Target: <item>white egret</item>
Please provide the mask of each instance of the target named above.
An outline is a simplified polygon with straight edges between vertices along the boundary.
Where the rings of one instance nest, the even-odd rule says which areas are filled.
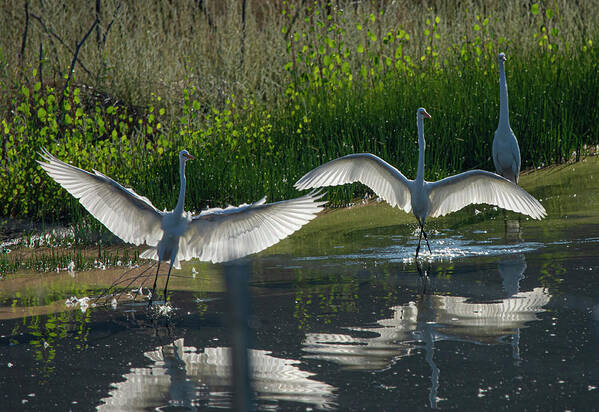
[[[509,111],[507,86],[504,63],[507,60],[504,53],[499,53],[498,58],[498,62],[500,81],[500,110],[498,126],[493,139],[492,152],[493,160],[497,173],[517,184],[518,182],[521,164],[520,152],[518,142],[510,126],[509,119]]]
[[[427,216],[437,217],[459,210],[470,204],[486,203],[531,216],[537,220],[547,215],[542,205],[522,188],[497,174],[481,170],[471,170],[433,182],[424,181],[425,142],[422,119],[431,117],[424,108],[417,109],[417,120],[419,155],[416,180],[410,180],[394,167],[375,155],[367,153],[351,154],[328,162],[307,173],[294,184],[297,189],[303,189],[344,184],[359,181],[369,187],[392,206],[396,206],[408,213],[412,211],[418,222],[421,230],[416,253],[417,258],[423,235],[431,252],[424,226]]]
[[[97,219],[123,241],[137,245],[146,244],[151,247],[139,256],[159,261],[150,302],[154,294],[161,262],[170,262],[164,291],[165,301],[171,268],[180,268],[180,261],[194,258],[215,263],[229,261],[263,250],[291,234],[315,217],[325,202],[317,202],[324,195],[312,192],[299,198],[266,204],[264,198],[254,203],[222,209],[214,208],[202,211],[198,216],[184,210],[185,191],[186,187],[185,162],[195,158],[183,149],[179,154],[180,190],[177,204],[172,212],[162,212],[156,209],[148,199],[123,186],[109,177],[95,170],[91,173],[59,160],[43,148],[41,156],[45,161],[38,161],[42,168],[58,183],[72,195]]]

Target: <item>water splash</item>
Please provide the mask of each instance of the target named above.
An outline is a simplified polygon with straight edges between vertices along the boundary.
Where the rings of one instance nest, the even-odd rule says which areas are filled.
[[[496,256],[509,254],[530,252],[541,248],[545,244],[538,242],[503,243],[495,243],[498,239],[488,239],[479,240],[467,239],[462,235],[457,234],[448,237],[429,239],[433,253],[429,253],[425,246],[421,247],[420,258],[429,261],[450,261],[455,259],[478,256]],[[388,261],[394,263],[409,263],[414,261],[414,256],[417,243],[417,239],[401,237],[397,236],[392,236],[388,239],[396,244],[383,247],[372,247],[363,249],[358,253],[321,256],[300,257],[295,260],[306,260],[311,261],[329,259],[341,259],[353,263],[352,261],[368,259]]]

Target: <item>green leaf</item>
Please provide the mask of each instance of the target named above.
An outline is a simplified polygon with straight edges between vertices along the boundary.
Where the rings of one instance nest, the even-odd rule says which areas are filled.
[[[531,13],[536,16],[539,12],[539,7],[538,3],[533,3],[531,7]]]
[[[46,110],[42,107],[38,109],[37,114],[38,118],[43,121],[44,119],[45,121],[47,113]]]

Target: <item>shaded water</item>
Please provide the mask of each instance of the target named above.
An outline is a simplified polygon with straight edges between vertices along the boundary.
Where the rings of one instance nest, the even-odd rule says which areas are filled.
[[[321,216],[322,225],[352,215],[340,229],[324,235],[317,226],[268,253],[241,261],[243,285],[248,285],[250,308],[246,331],[250,374],[253,378],[254,400],[259,409],[449,409],[594,409],[599,401],[599,276],[599,185],[584,164],[536,174],[524,183],[547,207],[550,218],[537,223],[509,214],[507,229],[501,212],[472,208],[446,219],[429,222],[433,255],[425,254],[419,266],[412,259],[417,238],[416,225],[390,222],[364,228],[354,218],[376,220],[390,212],[381,206],[370,206]],[[191,263],[170,280],[172,311],[166,315],[150,315],[142,298],[121,297],[116,306],[86,307],[86,300],[66,306],[67,297],[96,296],[126,271],[121,267],[75,273],[6,275],[0,284],[0,409],[66,410],[70,409],[135,410],[180,410],[231,407],[232,403],[231,354],[239,337],[230,309],[224,274],[230,267]],[[127,289],[138,289],[142,279],[136,279]]]

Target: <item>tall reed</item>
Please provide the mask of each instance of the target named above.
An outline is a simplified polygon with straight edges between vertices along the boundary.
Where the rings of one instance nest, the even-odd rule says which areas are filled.
[[[116,22],[111,33],[138,50],[139,56],[118,55],[130,59],[129,71],[141,57],[149,79],[166,71],[183,81],[170,88],[157,81],[155,91],[124,92],[117,82],[138,81],[139,72],[128,77],[117,64],[111,69],[125,77],[113,79],[111,99],[82,84],[90,79],[78,70],[71,84],[66,85],[63,106],[59,107],[64,85],[41,80],[38,66],[23,69],[17,84],[2,78],[11,100],[4,102],[0,130],[4,137],[0,150],[0,215],[71,221],[87,216],[75,200],[51,181],[35,163],[36,153],[43,146],[61,158],[86,169],[97,168],[151,199],[158,208],[172,207],[176,201],[178,179],[175,153],[185,147],[200,158],[188,166],[188,210],[256,200],[266,193],[272,201],[297,195],[291,184],[305,172],[327,160],[352,152],[371,152],[387,159],[409,177],[414,177],[417,155],[415,110],[423,105],[434,117],[426,123],[428,180],[473,167],[491,169],[490,146],[498,118],[498,94],[497,52],[506,51],[512,127],[519,138],[524,169],[567,160],[599,142],[599,84],[597,32],[588,21],[598,10],[557,1],[558,8],[534,4],[524,7],[515,2],[503,8],[473,1],[467,13],[443,2],[427,10],[384,1],[382,10],[370,3],[350,3],[344,8],[313,2],[298,10],[300,3],[271,3],[247,25],[248,54],[241,69],[228,54],[205,56],[198,50],[197,61],[214,65],[203,67],[178,66],[168,54],[155,56],[139,45],[148,40],[139,29],[148,23],[143,19]],[[192,26],[222,47],[232,47],[221,33],[236,30],[225,23],[238,13],[233,9],[214,10],[212,29],[205,19]],[[159,17],[187,22],[190,31],[193,14],[188,3]],[[366,190],[359,186],[331,190],[331,199],[341,204]],[[170,27],[165,19],[154,35],[166,45],[184,29]],[[107,45],[98,65],[106,65],[115,50],[125,53],[126,46]],[[199,75],[218,76],[224,88],[205,86]],[[81,56],[93,61],[95,54],[86,49]],[[142,17],[158,5],[136,11]],[[151,73],[150,66],[163,66]]]

